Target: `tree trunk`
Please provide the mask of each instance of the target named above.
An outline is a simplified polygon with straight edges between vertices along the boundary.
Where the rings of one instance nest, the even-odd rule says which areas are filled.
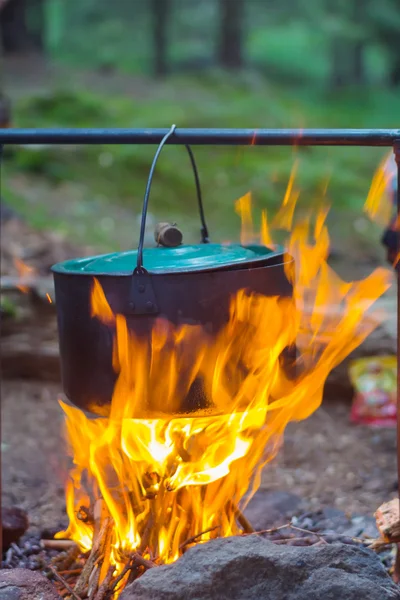
[[[243,0],[219,0],[219,34],[218,57],[218,64],[225,69],[236,69],[243,67],[243,52],[242,52],[244,13],[244,4]]]
[[[42,42],[43,38],[43,11],[42,0],[9,0],[4,5],[0,13],[0,30],[1,44],[5,54],[20,53],[42,50],[43,46]],[[37,25],[34,32],[30,31],[27,22],[27,10],[29,4],[35,12],[35,18]]]
[[[167,41],[168,19],[170,12],[170,0],[152,0],[153,34],[154,64],[154,72],[156,76],[162,76],[166,75],[168,71],[167,50]]]
[[[339,37],[335,37],[332,42],[331,51],[332,60],[331,83],[331,87],[335,89],[339,88],[343,86],[346,78],[343,70],[342,49],[342,41]]]
[[[45,9],[43,0],[28,0],[29,7],[31,11],[32,15],[32,27],[30,31],[31,38],[33,43],[36,50],[40,52],[44,52],[45,48]]]
[[[356,39],[353,44],[352,53],[353,60],[352,61],[352,78],[354,84],[360,86],[365,85],[366,81],[366,73],[365,68],[364,53],[366,46],[366,39]],[[355,25],[364,25],[365,15],[365,0],[354,0],[353,8],[353,21]]]
[[[364,59],[365,42],[363,40],[359,40],[355,42],[353,49],[353,81],[355,85],[363,86],[366,82],[366,77]]]

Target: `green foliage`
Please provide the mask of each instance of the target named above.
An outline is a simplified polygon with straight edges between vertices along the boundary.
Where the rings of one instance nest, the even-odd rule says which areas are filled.
[[[215,72],[200,81],[186,78],[174,78],[163,84],[150,84],[145,100],[63,91],[26,99],[15,108],[17,125],[41,127],[62,126],[168,127],[172,122],[182,127],[392,127],[397,124],[398,100],[395,93],[371,91],[360,104],[358,94],[350,92],[333,95],[317,90],[313,93],[265,84],[261,78],[247,76],[239,82]],[[137,238],[137,217],[140,213],[144,191],[154,150],[152,146],[113,145],[109,146],[84,146],[73,148],[16,149],[12,158],[8,160],[5,197],[39,226],[49,226],[66,231],[74,239],[110,247],[131,246]],[[233,209],[234,200],[251,189],[256,207],[275,207],[281,202],[295,156],[300,160],[298,181],[301,188],[301,201],[304,208],[315,206],[326,178],[331,177],[328,197],[337,210],[344,209],[360,213],[374,170],[384,153],[378,149],[326,148],[300,149],[252,146],[243,148],[215,147],[194,147],[199,168],[207,216],[214,239],[238,239],[239,223]],[[189,160],[183,148],[171,146],[164,149],[155,172],[149,210],[158,219],[178,220],[185,232],[185,240],[197,239],[199,230],[194,183]],[[51,185],[51,201],[38,197],[33,203],[22,197],[12,182],[24,174],[29,176],[30,186]]]
[[[34,97],[31,97],[25,101],[22,101],[19,107],[19,111],[26,127],[36,127],[38,118],[42,124],[47,123],[54,126],[59,123],[66,127],[71,126],[91,126],[103,120],[103,122],[108,120],[109,116],[107,109],[107,104],[99,101],[94,94],[81,91],[77,94],[66,89]]]

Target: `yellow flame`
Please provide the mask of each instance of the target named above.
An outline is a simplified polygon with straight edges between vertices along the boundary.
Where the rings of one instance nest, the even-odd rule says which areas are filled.
[[[252,243],[254,240],[253,220],[252,215],[251,204],[252,200],[250,191],[236,201],[235,206],[236,213],[240,216],[242,225],[241,231],[241,235],[240,239],[242,244],[244,245]]]
[[[113,521],[112,560],[120,570],[122,553],[138,549],[165,563],[174,562],[182,553],[186,540],[204,532],[200,541],[241,533],[243,528],[236,519],[238,503],[249,499],[259,485],[261,470],[276,454],[282,434],[290,421],[305,419],[320,406],[325,382],[329,372],[360,344],[380,321],[381,315],[372,310],[374,302],[391,286],[391,271],[379,268],[363,281],[343,282],[328,265],[329,237],[326,223],[327,209],[322,208],[314,219],[304,219],[294,225],[286,242],[285,271],[293,286],[293,298],[260,296],[243,289],[231,298],[228,323],[217,333],[210,333],[198,325],[173,325],[161,317],[156,319],[149,339],[140,338],[131,331],[124,316],[113,312],[100,282],[94,278],[91,300],[91,316],[115,328],[113,364],[118,376],[109,413],[105,418],[88,418],[78,409],[62,403],[74,465],[67,491],[67,507],[70,523],[67,531],[59,535],[71,537],[86,551],[93,539],[93,526],[77,518],[80,506],[88,507],[98,497],[102,498]],[[254,238],[250,195],[246,194],[235,204],[243,222],[242,243]],[[281,216],[272,223],[288,226],[294,215],[294,176],[292,172]],[[196,385],[207,402],[207,407],[186,413],[182,408]],[[263,212],[260,236],[264,245],[273,246],[273,235],[268,225],[267,214]],[[297,348],[295,368],[283,358],[292,348]]]
[[[387,226],[390,221],[392,213],[392,205],[388,197],[388,188],[394,177],[395,173],[395,169],[390,156],[385,157],[380,164],[373,177],[369,192],[364,206],[364,210],[371,220],[382,226]]]
[[[282,204],[273,221],[273,227],[276,229],[282,229],[290,232],[292,226],[295,209],[299,196],[299,191],[295,186],[295,182],[298,166],[298,160],[296,160],[290,175],[287,187]]]

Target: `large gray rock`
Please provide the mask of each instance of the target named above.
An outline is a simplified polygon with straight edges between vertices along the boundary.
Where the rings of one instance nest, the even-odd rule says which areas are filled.
[[[25,569],[17,569],[5,570],[0,570],[0,600],[61,600],[60,596],[51,582],[39,573]]]
[[[400,591],[386,573],[378,558],[372,551],[349,545],[324,545],[317,547],[292,547],[276,545],[258,536],[253,535],[221,539],[193,547],[176,563],[149,570],[139,579],[125,589],[119,600],[391,600],[400,599]]]

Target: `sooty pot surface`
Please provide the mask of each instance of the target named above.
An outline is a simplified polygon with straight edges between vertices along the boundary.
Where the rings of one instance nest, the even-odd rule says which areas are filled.
[[[99,281],[113,313],[126,316],[128,330],[143,340],[149,340],[156,318],[163,317],[173,325],[191,324],[202,325],[211,333],[217,333],[228,321],[231,298],[240,290],[268,296],[291,297],[292,289],[285,275],[285,264],[293,260],[280,249],[272,251],[262,246],[222,246],[217,243],[166,249],[147,249],[144,254],[146,270],[132,273],[129,269],[135,262],[136,251],[68,261],[53,266],[58,321],[62,376],[64,392],[73,404],[92,413],[104,415],[108,413],[117,376],[113,368],[112,359],[115,327],[91,316],[91,296],[94,278]],[[208,407],[208,402],[201,383],[196,379],[179,409],[183,413]],[[144,405],[140,416],[149,416],[150,406]]]

